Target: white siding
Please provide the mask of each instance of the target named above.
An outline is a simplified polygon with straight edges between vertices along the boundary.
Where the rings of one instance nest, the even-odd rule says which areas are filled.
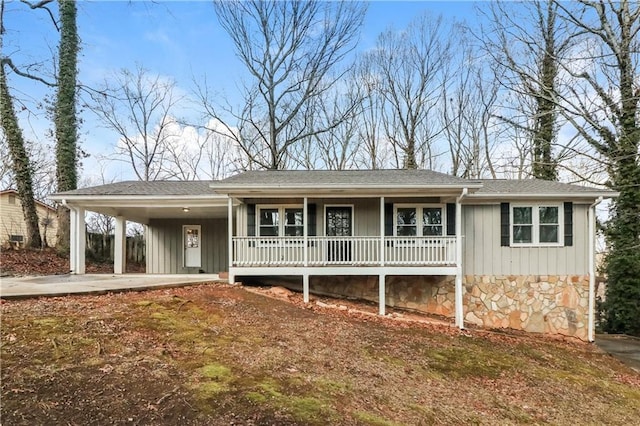
[[[219,273],[228,269],[227,238],[227,219],[191,219],[189,220],[152,220],[147,227],[146,245],[147,273],[160,273],[165,274],[198,272],[197,268],[183,268],[182,225],[201,225],[202,239],[202,270],[206,273]]]
[[[573,245],[569,247],[501,247],[500,242],[500,205],[463,205],[463,274],[468,275],[588,275],[587,218],[588,205],[573,204]]]

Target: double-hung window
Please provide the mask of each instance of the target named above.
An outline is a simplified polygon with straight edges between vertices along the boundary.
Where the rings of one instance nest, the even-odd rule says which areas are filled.
[[[561,221],[562,217],[561,205],[547,205],[530,204],[528,205],[511,205],[511,241],[512,245],[538,245],[542,246],[561,245],[560,232],[562,225]]]
[[[444,210],[442,206],[426,205],[395,205],[395,218],[396,220],[394,232],[394,236],[415,236],[419,237],[444,236]]]
[[[302,237],[304,234],[304,227],[303,208],[300,206],[259,206],[257,215],[258,235],[261,237]]]

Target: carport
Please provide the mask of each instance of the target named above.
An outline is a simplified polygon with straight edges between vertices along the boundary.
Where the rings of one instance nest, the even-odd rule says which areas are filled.
[[[192,228],[182,226],[183,235],[181,242],[176,236],[171,237],[176,241],[159,249],[173,251],[171,255],[183,258],[183,268],[192,272],[202,272],[197,265],[198,258],[188,263],[187,247],[200,249],[200,237],[198,225],[201,221],[215,219],[227,221],[228,201],[227,196],[214,193],[210,186],[212,181],[127,181],[80,189],[52,195],[51,199],[60,202],[70,210],[70,268],[73,274],[85,274],[86,224],[84,215],[88,211],[112,216],[115,220],[114,274],[123,274],[126,266],[126,222],[131,221],[145,225],[145,238],[148,238],[149,226],[155,220],[172,221],[191,224]],[[146,256],[148,266],[150,256]]]

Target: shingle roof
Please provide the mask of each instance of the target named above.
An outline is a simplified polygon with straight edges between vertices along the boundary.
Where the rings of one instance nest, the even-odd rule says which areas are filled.
[[[364,170],[330,171],[323,170],[309,171],[297,170],[295,171],[248,171],[220,181],[203,180],[199,181],[126,181],[85,188],[54,194],[52,198],[62,198],[66,196],[130,196],[191,197],[216,196],[224,193],[224,189],[233,188],[237,189],[279,187],[285,191],[287,187],[298,188],[304,187],[315,188],[321,187],[344,186],[358,188],[367,187],[371,188],[395,186],[400,187],[423,186],[427,188],[441,186],[463,187],[472,184],[478,189],[472,196],[487,197],[505,195],[564,195],[583,196],[603,195],[616,196],[615,192],[609,190],[557,182],[532,179],[520,180],[495,180],[491,179],[469,180],[429,170]]]
[[[126,181],[78,189],[59,193],[55,196],[75,196],[79,195],[98,196],[108,196],[121,195],[142,196],[146,195],[153,196],[190,196],[215,195],[215,191],[210,186],[213,181],[208,180],[204,181]]]
[[[605,193],[615,194],[615,192],[610,190],[565,183],[535,179],[513,180],[489,179],[481,179],[480,182],[484,185],[474,195],[529,194],[552,195],[570,194],[574,195],[600,193],[607,194]]]
[[[342,185],[365,186],[396,185],[401,186],[422,185],[426,186],[433,185],[449,185],[458,186],[474,182],[462,178],[428,170],[342,170],[338,171],[320,170],[281,170],[277,171],[248,171],[217,182],[216,186],[229,187],[227,186],[242,187],[278,186],[323,186]]]

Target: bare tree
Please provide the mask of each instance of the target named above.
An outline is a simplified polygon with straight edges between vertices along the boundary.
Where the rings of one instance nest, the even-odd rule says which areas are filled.
[[[358,135],[358,120],[362,104],[362,92],[356,84],[350,84],[353,82],[345,78],[345,84],[338,85],[321,97],[316,98],[310,106],[314,110],[314,114],[307,114],[311,119],[310,126],[314,128],[327,128],[326,132],[316,133],[293,147],[290,163],[306,169],[344,170],[353,168],[356,155],[361,145]]]
[[[563,98],[564,114],[577,132],[596,151],[609,175],[608,185],[621,194],[613,203],[611,219],[606,229],[610,251],[607,257],[607,269],[608,280],[606,301],[604,305],[605,329],[610,332],[640,334],[640,239],[640,12],[640,4],[634,1],[622,0],[618,2],[581,0],[578,4],[558,2],[564,21],[572,25],[580,36],[580,45],[571,51],[571,58],[563,68],[575,79],[569,87],[569,94]]]
[[[531,173],[534,177],[550,180],[556,180],[558,159],[565,155],[566,147],[558,146],[558,114],[560,91],[562,86],[560,64],[566,57],[573,44],[571,33],[564,22],[558,19],[558,7],[556,2],[551,0],[535,2],[512,3],[500,1],[491,2],[485,15],[488,20],[488,26],[484,27],[481,35],[485,52],[493,59],[493,64],[501,76],[500,81],[505,89],[513,95],[502,99],[510,99],[513,103],[504,105],[500,117],[507,125],[525,132],[530,140],[531,154]]]
[[[284,168],[292,146],[301,141],[335,128],[340,122],[325,123],[320,127],[309,126],[315,111],[311,106],[317,98],[323,96],[342,77],[342,73],[331,73],[355,46],[367,6],[359,2],[326,2],[318,0],[300,1],[236,1],[215,1],[215,8],[219,21],[233,41],[238,56],[249,72],[250,80],[243,88],[244,104],[239,110],[210,102],[205,90],[199,90],[207,111],[211,117],[226,125],[225,133],[232,136],[254,166],[270,169]]]
[[[361,101],[357,109],[357,118],[358,132],[357,136],[360,141],[359,147],[354,160],[357,167],[367,169],[381,169],[389,166],[392,155],[390,147],[384,131],[384,126],[382,122],[384,104],[384,100],[378,90],[378,79],[374,73],[373,55],[364,54],[358,59],[349,79],[349,88],[358,91]]]
[[[176,121],[173,115],[173,111],[182,98],[175,94],[175,83],[159,76],[153,76],[146,70],[138,65],[135,71],[123,70],[114,76],[112,80],[106,81],[100,93],[93,93],[92,111],[102,120],[106,127],[116,132],[119,137],[116,147],[117,160],[128,162],[139,180],[147,181],[159,179],[163,171],[163,166],[167,153],[168,140],[175,135]]]
[[[483,58],[475,53],[476,48],[461,30],[457,52],[454,58],[454,73],[451,79],[451,84],[443,88],[443,106],[442,110],[445,136],[448,143],[452,174],[468,178],[497,177],[493,157],[496,140],[494,117],[498,92],[499,80],[495,73],[486,66]]]
[[[439,123],[440,114],[436,112],[440,105],[442,88],[446,83],[447,71],[451,57],[450,52],[450,38],[442,17],[435,17],[425,14],[415,19],[404,31],[387,30],[379,36],[375,51],[371,52],[372,73],[377,77],[377,90],[384,100],[382,115],[386,136],[392,142],[396,155],[396,166],[407,168],[416,168],[420,166],[434,168],[433,140],[443,132],[443,126]]]

